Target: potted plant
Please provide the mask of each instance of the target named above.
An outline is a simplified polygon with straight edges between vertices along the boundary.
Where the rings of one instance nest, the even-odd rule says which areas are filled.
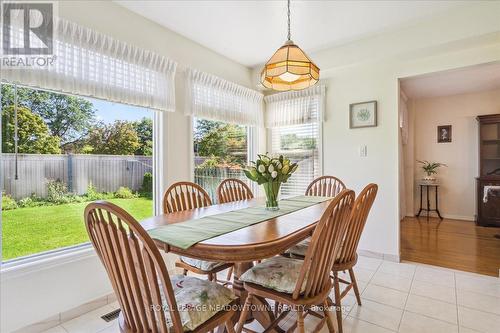
[[[422,179],[425,180],[423,181],[433,183],[431,182],[436,182],[436,178],[433,175],[437,174],[437,169],[441,167],[445,167],[448,165],[441,163],[437,162],[433,162],[417,160],[418,163],[422,164],[422,168],[426,174],[427,176]]]
[[[256,182],[260,185],[263,185],[266,196],[266,209],[271,210],[278,210],[278,194],[282,183],[286,183],[292,174],[296,171],[298,166],[297,163],[293,163],[287,158],[282,155],[278,157],[272,157],[265,154],[259,154],[257,160],[250,162],[251,164],[248,168],[244,170],[245,175],[251,180]]]

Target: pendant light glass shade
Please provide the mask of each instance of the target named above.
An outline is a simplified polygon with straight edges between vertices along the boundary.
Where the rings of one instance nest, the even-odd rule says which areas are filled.
[[[261,82],[264,87],[280,91],[297,90],[301,90],[312,86],[318,82],[320,70],[298,46],[293,43],[291,39],[290,18],[290,0],[287,0],[287,12],[288,34],[287,42],[281,47],[274,54],[264,67],[261,73]]]
[[[267,88],[280,91],[299,90],[312,86],[318,82],[320,70],[299,47],[289,40],[282,47],[278,49],[264,67],[261,73],[261,83]]]

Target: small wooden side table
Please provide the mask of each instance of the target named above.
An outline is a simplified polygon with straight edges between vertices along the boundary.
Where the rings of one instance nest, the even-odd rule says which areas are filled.
[[[442,220],[443,219],[441,215],[440,214],[438,207],[438,190],[439,184],[425,183],[420,183],[420,208],[417,214],[416,213],[416,217],[419,217],[422,211],[426,211],[427,213],[427,219],[429,218],[429,214],[431,211],[435,211],[440,219]],[[431,210],[430,199],[430,190],[428,189],[432,188],[433,186],[435,190],[435,208]],[[426,198],[427,204],[426,208],[423,208],[423,197],[424,187],[426,191]]]

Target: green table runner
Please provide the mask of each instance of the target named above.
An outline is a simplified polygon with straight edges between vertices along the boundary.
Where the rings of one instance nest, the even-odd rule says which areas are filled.
[[[186,249],[201,241],[234,231],[251,225],[287,214],[331,199],[330,197],[308,196],[298,196],[278,201],[280,209],[276,211],[270,211],[265,209],[265,205],[260,205],[204,217],[183,222],[159,227],[148,231],[149,235],[153,238],[179,248]]]

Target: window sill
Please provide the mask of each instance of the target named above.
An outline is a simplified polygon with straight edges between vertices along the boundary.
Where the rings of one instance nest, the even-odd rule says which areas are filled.
[[[0,274],[2,282],[24,275],[58,266],[96,256],[96,252],[95,251],[90,243],[85,243],[79,245],[38,254],[11,260],[1,263]]]

